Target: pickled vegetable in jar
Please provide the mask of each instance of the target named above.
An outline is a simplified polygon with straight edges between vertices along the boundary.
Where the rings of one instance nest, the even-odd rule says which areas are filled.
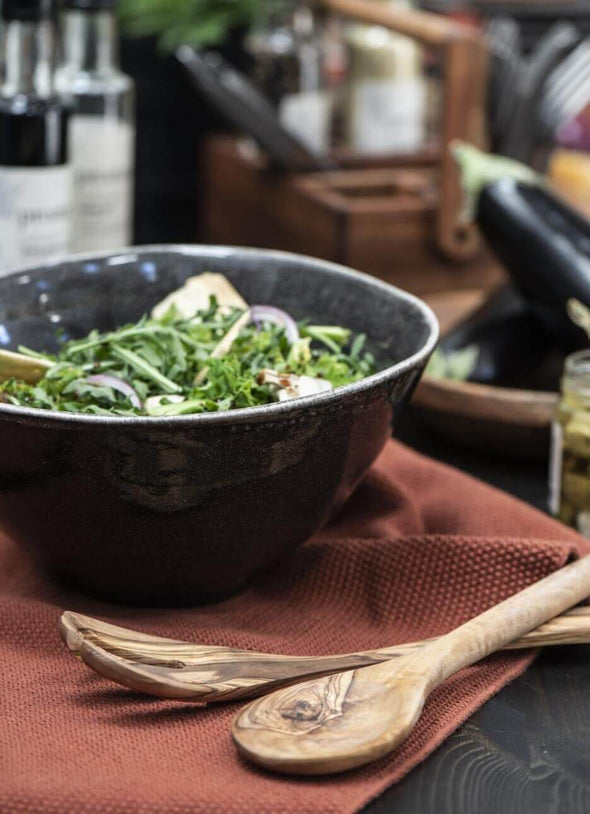
[[[557,408],[552,427],[552,436],[549,493],[549,507],[553,515],[566,524],[575,528],[586,536],[590,537],[590,350],[583,350],[572,354],[566,358],[561,385],[561,398]]]

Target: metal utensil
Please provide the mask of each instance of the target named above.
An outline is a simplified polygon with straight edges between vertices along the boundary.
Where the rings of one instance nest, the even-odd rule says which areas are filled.
[[[545,84],[550,74],[572,50],[580,40],[579,30],[570,23],[560,22],[552,26],[549,30],[539,41],[531,56],[523,64],[517,77],[516,96],[517,104],[502,144],[502,153],[525,163],[530,163],[538,134],[537,124],[540,102]]]

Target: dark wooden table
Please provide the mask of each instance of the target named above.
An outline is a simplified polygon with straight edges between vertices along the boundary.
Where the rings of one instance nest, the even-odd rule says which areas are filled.
[[[514,814],[588,814],[590,810],[590,650],[589,646],[546,648],[528,671],[489,701],[427,760],[365,809],[368,814]],[[431,434],[413,418],[410,411],[397,435],[418,450],[466,471],[515,495],[541,509],[545,509],[547,470],[546,462],[535,464],[495,459],[452,446]]]

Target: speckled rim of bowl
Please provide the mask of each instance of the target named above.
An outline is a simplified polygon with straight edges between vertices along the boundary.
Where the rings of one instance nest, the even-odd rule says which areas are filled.
[[[71,255],[39,266],[20,267],[11,272],[8,277],[22,275],[41,268],[49,269],[63,264],[93,259],[120,258],[131,260],[135,257],[156,252],[204,257],[229,257],[233,254],[263,256],[268,258],[291,259],[308,266],[331,271],[345,279],[362,279],[371,286],[389,293],[393,291],[399,298],[411,303],[421,312],[430,331],[424,346],[410,357],[356,382],[316,394],[292,400],[253,407],[181,416],[154,417],[150,416],[108,416],[61,412],[4,404],[0,408],[3,414],[10,415],[18,422],[23,421],[48,425],[80,424],[122,426],[216,425],[254,423],[280,419],[311,406],[323,407],[337,402],[344,396],[360,394],[388,381],[392,376],[405,371],[428,359],[439,339],[439,323],[432,309],[417,297],[379,279],[339,264],[296,253],[248,247],[192,244],[158,244]]]

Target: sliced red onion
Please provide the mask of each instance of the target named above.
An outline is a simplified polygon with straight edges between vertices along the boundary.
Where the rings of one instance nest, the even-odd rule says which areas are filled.
[[[86,382],[99,386],[104,386],[109,387],[128,397],[132,405],[138,409],[142,409],[143,405],[135,389],[127,382],[118,377],[106,374],[98,374],[87,377]]]
[[[298,341],[300,337],[299,331],[296,323],[290,315],[281,309],[272,306],[264,305],[255,305],[250,308],[250,313],[252,322],[259,326],[265,321],[274,323],[284,328],[287,339],[292,344]]]

